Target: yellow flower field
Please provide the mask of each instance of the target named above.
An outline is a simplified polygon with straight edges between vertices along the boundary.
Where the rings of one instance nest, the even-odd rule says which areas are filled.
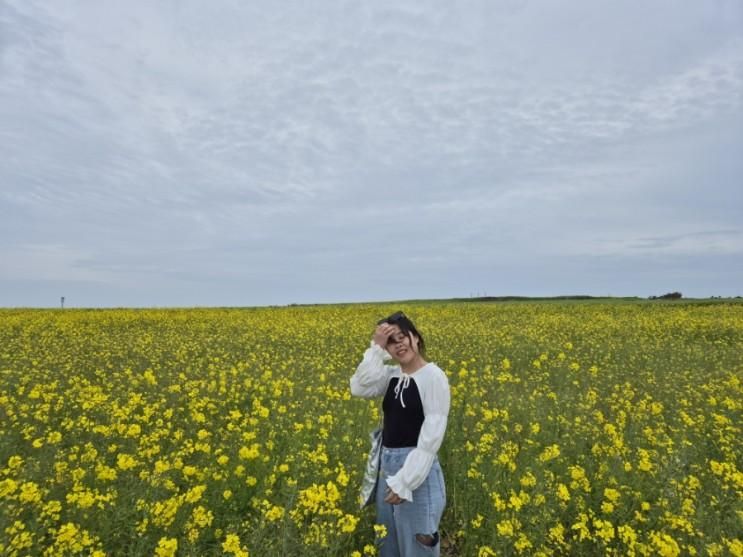
[[[447,436],[440,454],[447,485],[447,507],[442,523],[442,555],[743,555],[743,303],[426,303],[242,309],[124,310],[0,310],[0,555],[297,556],[374,556],[376,540],[385,533],[374,525],[373,509],[358,510],[357,492],[371,431],[379,418],[379,403],[350,397],[348,381],[369,342],[375,321],[397,309],[406,310],[426,338],[429,358],[447,371],[452,389],[452,408]]]

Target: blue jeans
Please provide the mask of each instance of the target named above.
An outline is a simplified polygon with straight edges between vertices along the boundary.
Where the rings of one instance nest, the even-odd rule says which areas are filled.
[[[439,557],[440,551],[439,523],[446,503],[446,495],[443,475],[438,459],[435,458],[428,476],[420,486],[413,491],[413,502],[406,501],[398,505],[392,505],[384,502],[387,486],[385,478],[393,475],[403,466],[406,457],[413,447],[399,448],[382,447],[380,474],[378,479],[376,505],[377,511],[377,523],[385,525],[388,534],[380,542],[379,553],[380,557],[405,557],[432,556]],[[423,540],[434,544],[425,546],[417,536],[424,536]]]

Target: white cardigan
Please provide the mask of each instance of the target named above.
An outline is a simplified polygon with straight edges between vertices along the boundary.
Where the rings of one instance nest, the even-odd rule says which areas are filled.
[[[404,374],[398,365],[384,365],[384,359],[391,359],[386,350],[372,341],[356,371],[350,380],[351,391],[352,395],[367,398],[379,397],[385,395],[390,378],[408,376],[414,380],[418,388],[423,408],[424,418],[416,447],[407,456],[403,467],[394,475],[386,479],[388,486],[401,498],[413,502],[412,492],[426,479],[445,434],[450,404],[450,392],[448,380],[443,371],[434,363],[430,362],[412,374]]]

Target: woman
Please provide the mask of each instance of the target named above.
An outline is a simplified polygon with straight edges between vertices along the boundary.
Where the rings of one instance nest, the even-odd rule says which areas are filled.
[[[368,398],[384,396],[382,405],[384,413],[381,462],[377,486],[377,522],[386,526],[386,536],[381,540],[380,557],[406,557],[440,555],[439,523],[446,501],[444,480],[437,454],[445,433],[450,403],[450,392],[447,377],[436,364],[425,361],[425,341],[411,321],[400,311],[378,323],[371,342],[350,382],[352,395]],[[385,365],[384,361],[391,355],[400,365]]]

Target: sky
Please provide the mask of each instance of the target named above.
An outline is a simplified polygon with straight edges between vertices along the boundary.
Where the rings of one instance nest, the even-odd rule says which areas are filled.
[[[0,307],[58,307],[63,295],[66,307],[255,306],[508,295],[652,296],[679,290],[686,297],[743,296],[743,3],[738,0],[673,1],[665,0],[533,0],[253,2],[240,0],[87,1],[0,0]]]

